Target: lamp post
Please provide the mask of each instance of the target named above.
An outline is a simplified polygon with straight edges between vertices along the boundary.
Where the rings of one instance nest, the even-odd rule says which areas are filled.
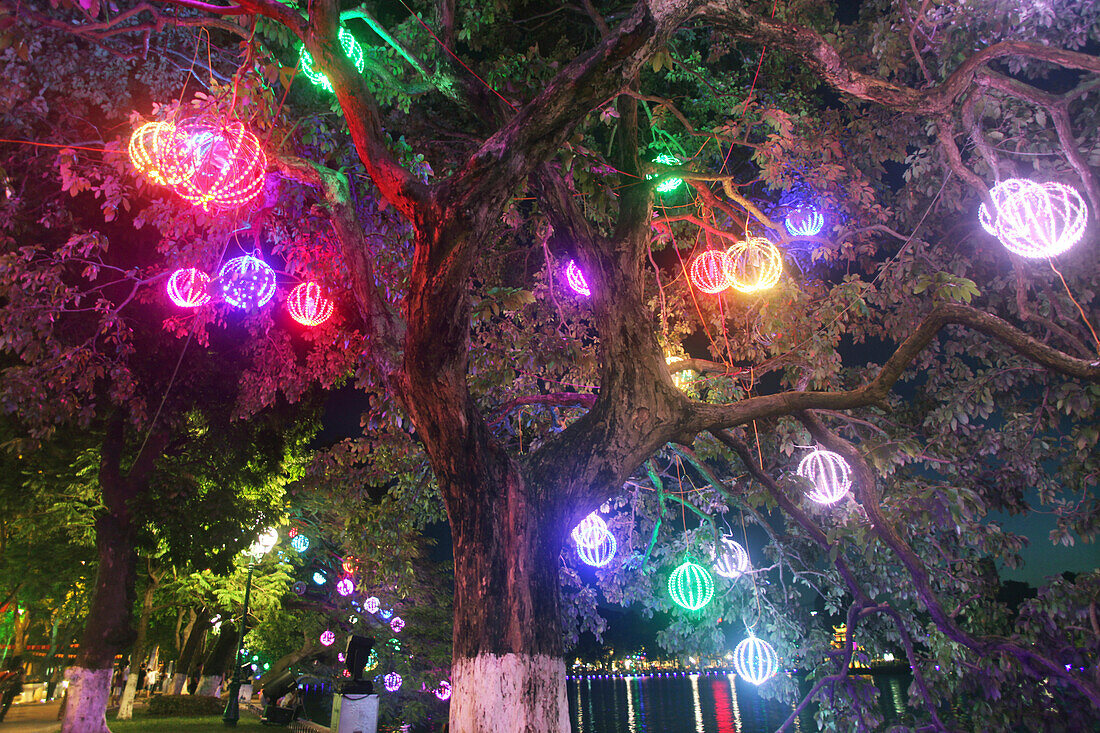
[[[225,725],[235,727],[240,717],[239,708],[239,692],[241,685],[241,668],[240,659],[244,636],[246,632],[246,624],[254,564],[262,559],[273,547],[279,539],[276,529],[268,528],[259,535],[257,539],[246,552],[249,557],[248,569],[241,622],[234,662],[233,675],[229,690],[229,698],[222,717]]]

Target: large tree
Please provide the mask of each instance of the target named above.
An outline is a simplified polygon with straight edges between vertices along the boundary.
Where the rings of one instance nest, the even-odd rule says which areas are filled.
[[[1055,688],[1067,709],[1100,711],[1100,687],[1079,664],[1096,646],[1075,631],[1049,632],[1045,644],[985,623],[957,587],[982,588],[967,555],[1009,552],[980,519],[991,509],[1026,510],[1029,482],[1059,511],[1061,537],[1091,538],[1096,528],[1094,416],[1100,371],[1087,322],[1096,279],[1095,229],[1066,257],[1065,278],[1015,259],[976,226],[975,209],[993,183],[1013,173],[1070,182],[1100,209],[1095,177],[1097,57],[1079,50],[1096,37],[1096,4],[1051,5],[868,2],[842,25],[827,4],[689,0],[609,1],[551,8],[535,3],[417,3],[351,8],[330,0],[302,5],[250,0],[224,5],[170,1],[59,12],[19,5],[27,27],[56,29],[145,64],[192,51],[157,33],[172,25],[210,26],[212,46],[244,42],[244,62],[230,84],[223,57],[216,97],[223,110],[245,95],[282,134],[269,136],[282,198],[264,210],[309,231],[304,206],[327,219],[314,236],[334,242],[339,258],[297,258],[348,299],[370,347],[357,352],[361,382],[398,402],[373,411],[395,424],[407,417],[434,473],[452,530],[455,571],[452,730],[567,730],[558,558],[572,526],[632,482],[658,488],[661,467],[643,468],[668,445],[708,447],[695,468],[747,509],[762,495],[787,518],[786,531],[821,551],[844,590],[850,633],[869,618],[887,618],[919,674],[921,653],[897,604],[911,601],[969,665],[992,659],[1007,668],[999,682]],[[685,272],[695,254],[752,231],[781,245],[788,271],[778,289],[759,297],[708,296],[691,287]],[[842,455],[853,469],[855,505],[842,521],[807,512],[776,479],[777,455],[795,441],[818,443]],[[279,101],[271,84],[289,84],[299,42],[334,88],[341,121],[320,123],[326,104],[306,89]],[[829,228],[815,235],[791,235],[781,221],[795,194],[807,197],[829,216]],[[342,22],[367,44],[367,73],[357,73],[336,36]],[[592,292],[580,303],[562,287],[561,264],[575,258]],[[935,530],[945,522],[954,533],[980,535],[959,559],[947,554]],[[671,369],[706,374],[691,395],[676,386],[666,360],[687,355]],[[928,680],[917,674],[931,726],[946,728]],[[687,193],[655,197],[655,187],[675,177],[687,182]],[[757,482],[730,487],[721,474],[743,466]],[[877,550],[891,559],[893,573],[870,574]],[[660,151],[680,159],[674,170],[651,163]],[[845,659],[816,690],[845,679]]]

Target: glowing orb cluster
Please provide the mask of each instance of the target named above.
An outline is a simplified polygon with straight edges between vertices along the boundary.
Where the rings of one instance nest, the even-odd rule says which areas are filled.
[[[367,612],[374,614],[379,612],[380,606],[380,600],[376,597],[372,596],[364,600],[363,607]]]
[[[441,680],[437,688],[433,691],[438,700],[445,701],[449,700],[452,694],[452,688],[450,682],[446,680]]]
[[[361,47],[350,32],[342,27],[338,31],[338,39],[345,54],[360,74],[364,71],[364,55]],[[325,74],[315,69],[313,57],[303,44],[300,54],[300,66],[303,73],[314,84],[332,93],[333,89],[330,81]]]
[[[714,594],[714,582],[709,572],[704,568],[688,560],[675,569],[669,577],[668,587],[671,598],[678,605],[689,610],[699,610],[710,602]]]
[[[721,538],[721,546],[714,565],[714,570],[718,575],[730,579],[736,579],[749,570],[749,559],[747,551],[737,542],[727,535]]]
[[[306,535],[298,534],[292,538],[290,545],[297,552],[301,553],[305,552],[310,546],[310,540]]]
[[[401,675],[395,672],[391,672],[384,676],[384,685],[386,690],[390,692],[395,692],[400,689],[403,681]]]
[[[1065,252],[1082,238],[1087,224],[1088,209],[1081,195],[1073,188],[1056,182],[1040,184],[1023,179],[1009,179],[997,185],[989,192],[997,210],[994,217],[983,203],[979,208],[979,221],[986,230],[996,235],[1006,248],[1017,255],[1027,258],[1053,257]]]
[[[332,645],[335,641],[336,637],[334,633],[330,630],[326,630],[321,633],[319,640],[322,645],[327,647]]]
[[[727,256],[725,252],[716,250],[707,250],[696,257],[691,266],[689,274],[692,283],[701,291],[710,294],[715,294],[725,290],[731,285],[727,263]]]
[[[578,556],[587,564],[596,567],[604,567],[611,561],[617,550],[617,543],[614,536],[608,529],[603,519],[594,512],[589,515],[571,531],[571,536],[577,545]]]
[[[591,295],[591,290],[585,279],[583,274],[576,264],[575,260],[571,260],[567,263],[566,270],[566,278],[569,285],[572,290],[581,295],[587,297]]]
[[[188,308],[200,307],[210,302],[211,298],[207,290],[211,279],[204,273],[194,268],[185,268],[174,271],[168,280],[166,288],[170,299],[179,307]]]
[[[778,656],[773,647],[767,642],[757,638],[751,634],[736,646],[734,652],[734,668],[739,677],[753,684],[758,685],[773,677],[778,672]]]
[[[405,626],[405,622],[399,616],[395,616],[390,622],[390,627],[393,632],[398,633],[402,631]]]
[[[355,585],[354,580],[350,577],[345,576],[336,583],[336,589],[338,594],[345,597],[351,594],[355,589]]]
[[[228,260],[220,269],[218,277],[224,299],[230,304],[238,308],[249,310],[261,307],[271,300],[276,290],[276,277],[271,267],[257,257],[250,254]]]
[[[811,205],[801,205],[790,211],[787,215],[784,223],[787,230],[792,236],[813,236],[819,233],[824,226],[825,220],[823,214]]]
[[[286,303],[288,311],[294,320],[306,326],[315,326],[324,322],[332,315],[334,306],[332,301],[323,297],[320,287],[313,281],[300,284],[293,288],[288,297]]]
[[[815,487],[806,494],[810,499],[823,504],[833,504],[845,496],[851,486],[850,469],[843,457],[834,452],[817,449],[806,455],[800,462],[796,470],[797,475],[809,480]]]
[[[659,183],[656,187],[656,191],[660,193],[668,193],[673,191],[679,187],[683,182],[681,178],[669,178]],[[667,153],[663,153],[654,158],[655,163],[668,166],[679,166],[682,162],[675,157]],[[658,174],[647,174],[647,179],[652,179],[658,177]]]
[[[752,293],[769,289],[777,284],[782,273],[782,256],[778,248],[766,239],[758,237],[750,237],[733,245],[727,252],[726,267],[729,284],[735,289],[744,293]]]

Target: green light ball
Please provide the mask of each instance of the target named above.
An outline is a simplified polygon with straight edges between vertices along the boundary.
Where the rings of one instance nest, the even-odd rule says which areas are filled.
[[[675,190],[683,183],[682,179],[676,178],[670,178],[659,183],[656,187],[656,191],[660,193],[668,193]],[[675,157],[666,153],[662,153],[655,158],[654,162],[659,164],[671,166],[677,166],[681,164],[681,161]],[[657,178],[657,174],[648,174],[647,179]]]
[[[669,577],[668,586],[669,592],[673,601],[682,607],[689,610],[699,610],[710,602],[714,594],[714,583],[711,575],[706,569],[692,562],[688,561],[676,568]]]
[[[338,31],[338,39],[346,55],[353,64],[358,72],[362,73],[364,66],[364,57],[362,48],[355,39],[351,33],[342,27]],[[320,86],[331,93],[333,89],[327,76],[314,68],[312,56],[303,44],[300,53],[300,64],[302,72],[316,85]]]

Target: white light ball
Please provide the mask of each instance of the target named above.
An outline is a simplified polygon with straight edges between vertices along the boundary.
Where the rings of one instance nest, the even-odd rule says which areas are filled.
[[[596,512],[592,512],[571,531],[571,537],[578,546],[593,548],[599,545],[603,540],[603,534],[609,532],[606,523]]]
[[[1082,238],[1087,224],[1088,209],[1081,195],[1074,188],[1055,182],[1050,182],[1043,184],[1032,184],[1007,197],[1001,205],[1000,214],[996,221],[998,237],[1008,250],[1025,258],[1048,258],[1064,253]]]
[[[994,207],[992,211],[984,203],[980,204],[978,212],[979,223],[990,235],[998,236],[997,224],[1004,201],[1024,188],[1036,186],[1035,182],[1025,179],[1007,179],[990,188],[990,194]]]
[[[851,487],[850,469],[847,463],[839,454],[829,451],[817,449],[805,456],[796,469],[796,474],[811,481],[815,487],[806,494],[810,499],[823,504],[833,504],[845,496]]]
[[[758,685],[773,677],[778,672],[778,655],[770,644],[751,635],[743,640],[734,649],[734,668],[738,676],[753,684]]]
[[[749,568],[749,557],[747,551],[737,542],[727,535],[721,538],[721,547],[714,565],[714,570],[718,575],[730,579],[736,579],[745,573]]]
[[[586,563],[594,567],[602,567],[607,565],[614,556],[617,550],[617,543],[612,533],[604,528],[599,536],[599,541],[592,547],[578,542],[577,547],[578,556]]]

